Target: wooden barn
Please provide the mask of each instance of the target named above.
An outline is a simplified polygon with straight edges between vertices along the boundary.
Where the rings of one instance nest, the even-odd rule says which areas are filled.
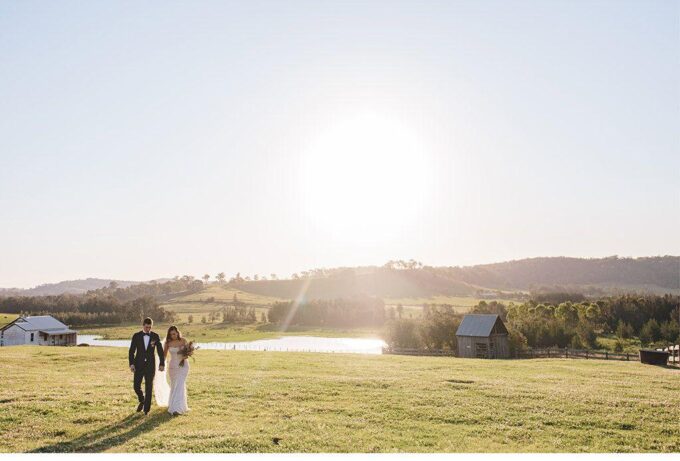
[[[77,332],[68,328],[66,325],[51,316],[22,316],[0,328],[0,346],[23,345],[76,345],[77,341]]]
[[[497,314],[467,314],[463,319],[456,333],[458,348],[458,356],[468,358],[510,358],[510,352],[508,336],[508,332],[503,322]]]

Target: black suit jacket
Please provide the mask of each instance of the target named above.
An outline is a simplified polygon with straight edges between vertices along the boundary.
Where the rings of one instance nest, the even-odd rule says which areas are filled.
[[[160,366],[164,366],[164,353],[160,338],[154,331],[150,332],[149,346],[145,350],[144,339],[144,335],[143,331],[135,333],[132,337],[129,352],[129,365],[135,365],[135,370],[141,370],[149,366],[155,371],[156,368],[154,351],[157,351]]]

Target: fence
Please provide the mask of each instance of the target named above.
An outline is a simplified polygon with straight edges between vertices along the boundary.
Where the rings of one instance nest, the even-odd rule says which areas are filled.
[[[449,350],[430,350],[411,348],[404,348],[382,347],[382,354],[406,355],[421,356],[456,356],[455,351]]]
[[[668,361],[668,365],[680,366],[680,345],[672,345],[662,349],[657,349],[657,351],[669,352]]]
[[[630,361],[639,361],[639,353],[621,353],[580,349],[560,348],[537,348],[516,352],[513,358],[520,359],[543,358],[563,358],[586,359]],[[391,354],[421,356],[456,356],[456,352],[449,350],[430,350],[401,348],[385,347],[381,350],[383,354]],[[666,348],[656,350],[669,352],[668,365],[676,366],[680,366],[680,345],[674,345]]]
[[[559,348],[544,348],[542,349],[530,349],[516,353],[514,358],[577,358],[588,359],[611,360],[629,361],[633,360],[638,361],[638,353],[618,353],[606,351],[598,351],[581,349]]]
[[[606,351],[600,351],[564,348],[546,348],[544,349],[530,349],[516,354],[515,358],[576,358],[605,360],[634,361],[639,361],[639,353],[618,353]],[[680,345],[673,345],[662,349],[655,349],[658,351],[669,352],[667,363],[668,366],[680,366]]]

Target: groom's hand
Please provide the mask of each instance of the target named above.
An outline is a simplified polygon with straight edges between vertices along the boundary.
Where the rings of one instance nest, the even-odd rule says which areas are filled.
[[[162,372],[164,371],[164,365],[160,365],[159,367],[159,371]]]
[[[131,372],[135,372],[135,367],[134,365],[130,365],[130,368]]]

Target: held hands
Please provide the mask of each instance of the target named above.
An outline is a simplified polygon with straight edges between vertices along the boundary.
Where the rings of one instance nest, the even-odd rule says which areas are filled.
[[[130,368],[131,372],[135,372],[135,367],[134,365],[130,365]]]
[[[159,371],[162,372],[163,372],[165,367],[163,366],[165,365],[159,365]]]

